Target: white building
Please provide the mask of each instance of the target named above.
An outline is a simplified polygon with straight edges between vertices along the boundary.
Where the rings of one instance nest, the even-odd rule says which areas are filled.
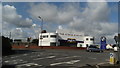
[[[58,44],[58,37],[57,33],[43,33],[41,34],[40,32],[39,37],[39,46],[57,46]]]
[[[93,44],[94,44],[94,37],[90,36],[84,36],[84,43],[83,47],[89,46]]]
[[[90,45],[94,43],[94,38],[90,36],[84,36],[84,33],[80,32],[67,30],[59,29],[55,31],[57,32],[55,33],[40,33],[39,36],[39,46],[62,46],[77,47],[85,47]]]

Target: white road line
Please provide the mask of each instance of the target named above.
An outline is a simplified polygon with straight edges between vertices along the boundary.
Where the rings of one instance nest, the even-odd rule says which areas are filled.
[[[11,62],[9,61],[3,61],[6,63]]]
[[[46,59],[44,58],[39,58],[35,59],[32,60],[35,60]]]
[[[103,62],[101,63],[96,64],[98,65],[102,65],[108,63],[110,62]]]
[[[81,60],[72,60],[67,62],[63,62],[53,63],[49,65],[52,66],[63,64],[73,64],[79,62]]]
[[[17,65],[17,67],[28,66],[29,67],[30,66],[34,66],[32,65],[37,66],[43,66],[35,63],[27,63],[25,64]]]
[[[27,56],[29,54],[23,54],[23,56]]]
[[[18,60],[13,60],[13,62],[16,62]]]
[[[89,57],[89,59],[96,59],[98,58]]]
[[[13,64],[18,64],[18,62],[14,62]]]
[[[10,63],[11,65],[11,63],[15,64],[22,63],[27,63],[29,61],[24,61],[21,59],[17,59],[15,60],[3,61],[6,63]]]
[[[70,58],[80,57],[82,56],[73,56],[69,57],[57,58],[55,60],[67,59]]]
[[[47,57],[42,58],[32,59],[35,60],[46,59],[46,58],[51,59],[55,57],[56,56],[49,56]]]
[[[48,58],[54,58],[56,56],[48,56],[50,57],[45,57]]]

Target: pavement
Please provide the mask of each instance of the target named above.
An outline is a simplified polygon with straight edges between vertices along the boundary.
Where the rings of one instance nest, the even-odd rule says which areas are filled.
[[[107,51],[103,52],[104,53],[92,52],[87,52],[84,50],[72,50],[56,49],[39,49],[37,50],[16,50],[16,54],[7,56],[3,56],[2,61],[3,59],[3,64],[2,68],[119,68],[120,66],[119,64],[115,65],[110,65],[109,62],[109,53],[111,52]]]

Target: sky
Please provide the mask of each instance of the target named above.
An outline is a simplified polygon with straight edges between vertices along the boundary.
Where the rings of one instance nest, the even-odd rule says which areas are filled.
[[[101,36],[105,36],[107,39],[107,43],[113,44],[114,43],[115,43],[114,39],[113,39],[116,34],[117,36],[118,30],[118,3],[116,2],[2,2],[0,9],[2,9],[0,16],[1,14],[2,16],[2,24],[2,28],[0,28],[1,31],[2,29],[2,35],[6,36],[10,36],[9,35],[11,31],[11,38],[28,38],[26,37],[38,38],[38,34],[40,33],[41,25],[42,20],[37,17],[40,16],[43,20],[43,29],[47,30],[47,32],[55,32],[55,30],[60,28],[63,29],[67,29],[85,33],[85,35],[89,35],[95,37],[96,43],[98,43],[100,42],[100,38]]]

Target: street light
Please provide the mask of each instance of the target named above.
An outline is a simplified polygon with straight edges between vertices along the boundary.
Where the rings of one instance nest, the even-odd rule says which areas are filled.
[[[43,20],[39,15],[38,18],[40,18],[42,22],[41,23],[41,33],[43,29]]]
[[[40,18],[42,22],[41,23],[41,32],[40,41],[41,39],[40,44],[42,47],[42,38],[43,40],[42,36],[43,24],[43,20],[39,15],[38,18]]]

